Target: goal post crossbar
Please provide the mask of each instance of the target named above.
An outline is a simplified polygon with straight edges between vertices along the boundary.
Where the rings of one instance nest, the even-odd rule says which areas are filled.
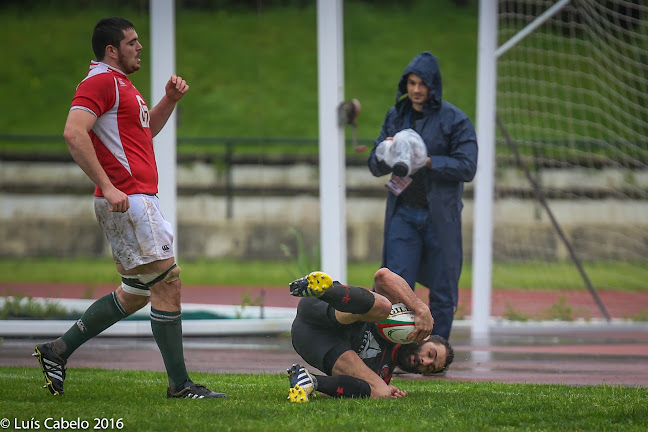
[[[495,53],[495,57],[498,58],[517,44],[565,7],[569,4],[571,0],[560,0],[552,6],[512,37],[506,42],[496,49]]]

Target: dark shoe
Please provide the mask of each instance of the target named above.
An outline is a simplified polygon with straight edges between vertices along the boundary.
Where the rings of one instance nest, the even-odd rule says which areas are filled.
[[[182,389],[176,392],[175,392],[170,388],[168,388],[167,393],[167,398],[188,398],[192,399],[211,398],[222,398],[227,397],[227,394],[215,392],[205,387],[204,385],[196,384],[191,381],[187,381]]]
[[[325,273],[319,271],[315,271],[306,276],[296,280],[290,283],[290,294],[297,297],[319,297],[327,290],[331,287],[333,282],[331,277]]]
[[[294,403],[302,403],[307,402],[315,389],[313,378],[309,372],[298,364],[293,364],[286,372],[289,379],[290,385],[288,400]]]
[[[52,343],[44,343],[35,346],[33,356],[35,356],[38,360],[45,378],[46,383],[44,387],[47,387],[52,395],[63,395],[64,393],[63,386],[66,375],[66,360],[63,359],[52,350]]]

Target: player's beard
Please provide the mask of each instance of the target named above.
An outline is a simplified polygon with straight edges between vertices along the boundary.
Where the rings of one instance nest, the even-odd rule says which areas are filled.
[[[401,345],[397,353],[397,364],[403,371],[411,373],[420,373],[417,369],[420,363],[420,357],[419,353],[420,349],[424,342],[420,342],[418,343],[413,343],[409,344]],[[413,354],[415,358],[415,365],[412,365],[411,358]]]
[[[140,69],[140,67],[136,57],[130,60],[119,50],[118,59],[120,66],[120,70],[126,74],[130,74]]]

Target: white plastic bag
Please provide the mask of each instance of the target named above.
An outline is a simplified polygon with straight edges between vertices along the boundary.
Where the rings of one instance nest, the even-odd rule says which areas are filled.
[[[413,129],[404,129],[394,135],[393,140],[385,140],[378,145],[376,149],[376,156],[379,161],[382,161],[392,168],[395,176],[403,177],[411,175],[427,164],[427,149],[423,140],[419,134]]]

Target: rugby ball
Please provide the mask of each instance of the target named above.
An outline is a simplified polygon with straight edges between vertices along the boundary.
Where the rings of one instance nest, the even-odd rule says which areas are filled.
[[[414,342],[407,340],[407,336],[415,329],[414,320],[415,314],[402,303],[397,303],[392,305],[391,311],[387,319],[377,322],[378,333],[384,338],[394,343],[401,344],[408,344]]]

